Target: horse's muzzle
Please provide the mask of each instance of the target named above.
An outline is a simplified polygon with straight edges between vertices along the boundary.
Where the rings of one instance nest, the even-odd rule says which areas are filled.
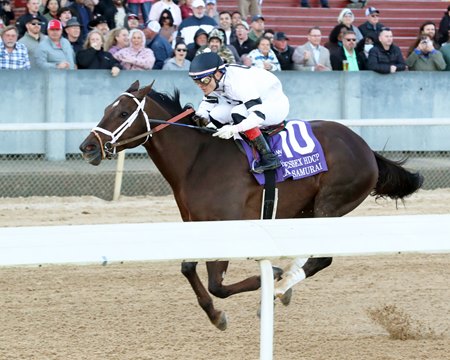
[[[94,140],[90,140],[89,137],[80,145],[79,149],[82,153],[82,157],[88,162],[92,165],[96,166],[100,164],[102,160],[102,152],[98,143]]]

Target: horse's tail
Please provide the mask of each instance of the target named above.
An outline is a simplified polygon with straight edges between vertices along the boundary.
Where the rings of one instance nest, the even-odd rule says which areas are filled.
[[[396,200],[398,199],[402,199],[407,196],[412,194],[422,187],[424,179],[422,175],[418,173],[413,173],[408,171],[402,167],[406,160],[394,161],[388,159],[375,152],[374,153],[379,171],[378,180],[372,195],[379,197],[384,197],[386,196]]]

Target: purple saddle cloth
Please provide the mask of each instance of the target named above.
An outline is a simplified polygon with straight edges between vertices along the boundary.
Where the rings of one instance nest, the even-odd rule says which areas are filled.
[[[276,182],[281,182],[290,178],[296,180],[315,175],[328,170],[322,147],[314,135],[310,125],[307,121],[297,120],[288,120],[284,130],[270,137],[268,142],[272,150],[280,159],[282,166],[276,169]],[[248,161],[251,169],[255,159],[252,149],[245,141],[241,140],[242,145],[245,150]],[[264,174],[259,174],[253,173],[259,184],[263,185],[265,181]]]

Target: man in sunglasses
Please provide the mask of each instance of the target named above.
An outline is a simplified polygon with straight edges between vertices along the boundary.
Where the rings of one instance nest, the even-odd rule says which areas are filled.
[[[219,130],[212,135],[224,139],[229,139],[238,134],[244,134],[260,154],[260,161],[254,165],[253,172],[262,173],[267,170],[275,169],[281,165],[278,156],[273,153],[261,132],[260,127],[273,126],[279,124],[285,120],[289,111],[289,101],[282,88],[282,84],[277,77],[270,72],[254,67],[248,67],[231,64],[225,65],[219,55],[213,52],[198,55],[193,59],[189,71],[190,76],[204,93],[204,97],[196,113],[197,118],[205,119],[207,123],[212,122]]]
[[[360,63],[360,58],[358,57],[355,49],[357,44],[356,40],[356,36],[355,32],[351,31],[347,31],[343,33],[342,42],[343,46],[338,51],[334,52],[330,55],[330,59],[331,65],[333,70],[342,71],[358,71],[363,68],[363,64]]]
[[[37,48],[42,40],[47,37],[41,32],[41,28],[42,24],[38,16],[30,14],[26,14],[26,17],[24,21],[26,29],[24,36],[18,40],[18,42],[24,44],[28,50],[29,57],[31,65],[31,69],[36,67],[35,53]]]

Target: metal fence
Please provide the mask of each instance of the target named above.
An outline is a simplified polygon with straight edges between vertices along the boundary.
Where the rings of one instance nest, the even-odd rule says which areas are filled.
[[[94,196],[110,201],[113,197],[116,168],[116,160],[104,161],[98,166],[93,166],[84,161],[79,154],[67,154],[65,160],[60,161],[48,160],[44,154],[15,154],[11,155],[0,155],[0,197],[57,196],[82,196],[87,195]],[[159,196],[171,194],[171,189],[149,157],[143,153],[127,153],[125,157],[125,163],[122,183],[121,194],[127,196],[150,195]],[[388,158],[396,160],[408,158],[405,167],[420,172],[425,176],[424,189],[450,188],[450,151],[406,151],[386,152],[379,152]]]

